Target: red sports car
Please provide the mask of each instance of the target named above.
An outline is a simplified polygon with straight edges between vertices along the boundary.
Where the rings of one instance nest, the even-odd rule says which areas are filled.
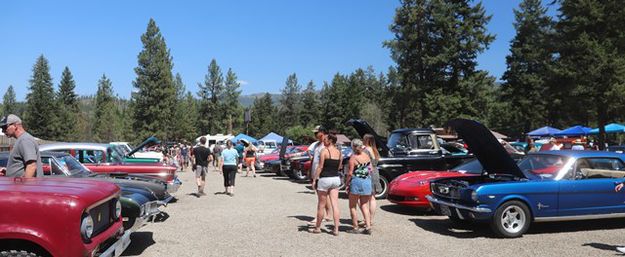
[[[263,155],[259,157],[259,163],[261,168],[264,169],[264,168],[271,169],[266,164],[269,162],[278,160],[279,158],[280,149],[276,149],[270,153]],[[286,150],[285,158],[289,158],[291,155],[307,151],[308,147],[309,146],[303,145],[299,146],[288,146]]]
[[[460,165],[448,171],[418,171],[406,173],[399,176],[389,183],[389,192],[387,198],[389,201],[400,205],[415,207],[428,208],[430,207],[429,201],[424,197],[431,194],[430,185],[430,181],[434,179],[456,177],[479,176],[483,170],[482,166],[479,161],[476,159]]]

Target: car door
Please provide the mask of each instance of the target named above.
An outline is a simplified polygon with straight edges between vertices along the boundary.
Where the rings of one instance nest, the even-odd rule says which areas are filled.
[[[625,195],[622,191],[618,193],[614,192],[615,182],[621,182],[625,176],[625,166],[621,160],[617,158],[594,157],[592,158],[581,158],[577,159],[573,167],[573,171],[570,177],[560,182],[559,205],[559,216],[565,216],[588,215],[618,213],[625,212]]]

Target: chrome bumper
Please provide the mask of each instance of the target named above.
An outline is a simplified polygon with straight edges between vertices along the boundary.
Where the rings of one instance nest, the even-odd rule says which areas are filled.
[[[141,216],[136,219],[134,224],[133,225],[129,230],[130,232],[134,232],[136,231],[145,225],[147,225],[148,221],[153,217],[161,213],[160,209],[157,208],[161,205],[159,205],[158,201],[150,201],[152,202],[148,202],[141,206]]]
[[[131,240],[130,241],[130,237],[131,231],[125,231],[123,235],[112,245],[101,254],[100,253],[99,257],[117,257],[121,255],[129,245]]]
[[[167,192],[169,193],[173,193],[177,192],[179,188],[182,184],[182,182],[176,177],[171,183],[167,183]]]
[[[167,206],[167,204],[175,197],[171,195],[165,199],[161,201],[162,200],[157,201],[158,205],[161,206]]]
[[[493,211],[492,210],[488,208],[478,207],[471,207],[458,204],[445,201],[441,200],[435,198],[430,195],[426,195],[426,198],[432,203],[443,205],[459,209],[461,209],[474,212],[483,213],[490,213]]]

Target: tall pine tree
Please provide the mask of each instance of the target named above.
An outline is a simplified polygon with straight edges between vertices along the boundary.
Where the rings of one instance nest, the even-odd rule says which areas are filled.
[[[510,127],[503,130],[513,132],[526,132],[547,124],[547,109],[552,107],[553,102],[549,102],[547,86],[548,68],[552,60],[552,47],[549,47],[553,30],[553,24],[551,17],[547,15],[547,9],[541,5],[541,0],[524,0],[519,6],[519,10],[514,10],[515,18],[514,26],[517,33],[511,42],[510,53],[506,58],[507,69],[502,78],[506,82],[502,83],[500,101],[509,104],[507,109],[510,114],[507,123]]]
[[[284,132],[288,128],[294,126],[300,125],[300,96],[301,86],[298,82],[297,76],[294,72],[293,74],[289,75],[286,81],[285,86],[281,91],[281,96],[279,109],[279,113],[281,118],[283,122],[280,122],[281,127],[279,132]]]
[[[222,113],[223,114],[222,123],[224,128],[227,128],[227,134],[233,134],[233,128],[238,127],[241,123],[243,109],[239,102],[239,97],[241,93],[240,86],[238,81],[237,76],[232,70],[233,69],[228,69],[221,99]]]
[[[58,107],[59,105],[58,113],[61,124],[66,124],[60,127],[60,140],[67,141],[74,141],[78,139],[78,132],[75,125],[78,121],[78,116],[80,111],[78,105],[78,96],[74,91],[76,86],[71,72],[68,67],[65,67],[61,77],[61,81],[59,85],[58,100]]]
[[[3,116],[5,116],[9,114],[15,114],[19,116],[20,114],[17,113],[17,105],[15,92],[12,85],[9,85],[9,86],[3,97]]]
[[[208,72],[205,76],[204,84],[198,83],[199,90],[198,95],[200,98],[198,126],[202,135],[207,134],[212,134],[223,133],[223,127],[220,126],[222,120],[220,120],[223,116],[220,111],[220,97],[224,88],[223,75],[215,59],[212,60],[208,68]]]
[[[173,117],[176,104],[176,90],[173,79],[172,71],[173,65],[169,50],[161,33],[154,20],[150,19],[146,31],[141,37],[143,48],[138,57],[138,66],[134,69],[137,76],[133,83],[135,91],[132,95],[132,104],[134,116],[134,120],[133,127],[140,140],[154,134],[161,139],[166,140],[171,138],[174,130],[175,123],[171,121],[171,117]]]
[[[277,108],[273,105],[273,101],[271,96],[269,93],[265,93],[262,97],[256,97],[253,104],[251,108],[251,121],[249,124],[249,134],[254,137],[261,137],[269,133],[269,132],[276,131],[278,126],[277,123],[278,118],[276,114],[277,114]]]
[[[307,86],[302,93],[301,108],[301,112],[300,116],[301,124],[305,127],[313,127],[317,125],[320,118],[320,112],[321,114],[320,105],[320,98],[319,94],[316,90],[312,79],[307,85]]]
[[[37,58],[37,60],[33,67],[33,74],[30,80],[30,90],[26,98],[26,112],[24,115],[25,126],[33,136],[48,140],[54,140],[58,139],[60,125],[56,113],[56,96],[54,91],[52,79],[49,71],[48,60],[42,55]]]
[[[111,81],[103,74],[101,78],[98,82],[98,88],[95,101],[95,111],[93,125],[93,130],[94,140],[98,142],[105,142],[118,141],[120,140],[117,111]]]

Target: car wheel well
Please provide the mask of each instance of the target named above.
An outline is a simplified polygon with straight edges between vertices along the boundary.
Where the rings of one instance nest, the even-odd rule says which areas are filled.
[[[525,204],[529,211],[530,216],[530,220],[533,221],[534,221],[534,214],[530,204],[525,200],[521,198],[515,197],[516,198],[511,198],[507,199],[498,206],[499,209],[499,206],[503,205],[508,202],[513,201],[517,201],[522,203]]]
[[[50,257],[52,256],[46,249],[35,243],[27,240],[15,239],[4,239],[0,241],[0,251],[5,251],[14,250],[21,251],[21,250],[30,252],[43,257]]]

